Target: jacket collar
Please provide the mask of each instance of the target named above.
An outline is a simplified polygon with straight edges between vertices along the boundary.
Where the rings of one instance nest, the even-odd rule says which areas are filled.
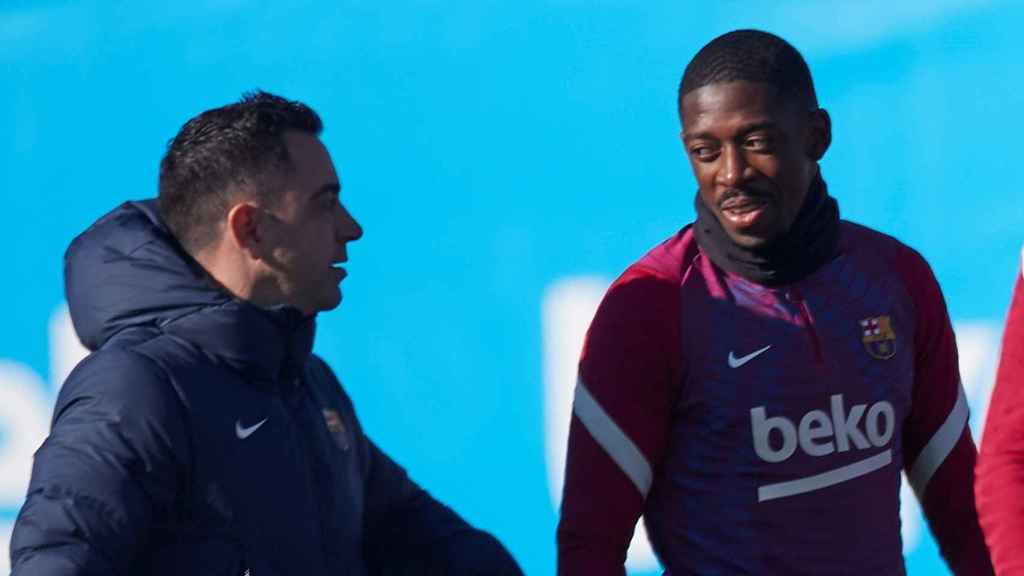
[[[300,375],[311,353],[315,334],[315,321],[313,317],[304,317],[298,310],[288,307],[262,309],[244,301],[232,299],[222,305],[202,309],[163,325],[163,332],[188,341],[204,352],[239,372],[248,380],[266,384],[291,382]]]

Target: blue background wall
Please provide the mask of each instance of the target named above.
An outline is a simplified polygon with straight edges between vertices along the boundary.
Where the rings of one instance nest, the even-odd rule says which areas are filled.
[[[0,344],[0,390],[36,408],[0,418],[0,462],[6,445],[29,441],[27,417],[45,426],[60,370],[53,367],[52,317],[62,306],[61,256],[69,240],[120,201],[156,195],[156,167],[166,142],[189,117],[257,87],[307,101],[327,123],[324,137],[343,178],[345,200],[367,232],[352,248],[345,303],[321,319],[317,349],[341,374],[370,433],[436,495],[502,538],[531,574],[553,574],[556,508],[550,496],[546,460],[544,368],[542,302],[550,287],[570,277],[612,278],[642,252],[692,219],[694,183],[677,138],[675,90],[685,63],[709,38],[735,27],[761,27],[783,35],[804,52],[815,76],[821,103],[832,113],[835,140],[822,168],[845,217],[898,236],[932,261],[954,317],[978,351],[975,404],[982,405],[1018,259],[1024,210],[1017,157],[1024,132],[1024,81],[1019,64],[1024,5],[978,0],[763,2],[635,2],[624,0],[297,1],[210,0],[192,3],[5,0],[0,7],[0,242],[4,250]],[[911,574],[940,574],[933,544],[925,537],[906,550]],[[0,545],[22,500],[10,490],[0,498]],[[20,466],[9,466],[0,473],[24,485]]]

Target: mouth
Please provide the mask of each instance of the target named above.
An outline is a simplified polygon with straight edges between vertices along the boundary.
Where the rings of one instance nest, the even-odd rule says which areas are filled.
[[[342,261],[334,263],[329,267],[340,277],[338,279],[339,281],[345,278],[348,274],[346,269],[340,265],[346,261]]]
[[[755,196],[744,194],[740,194],[728,198],[720,204],[720,215],[735,229],[745,229],[755,226],[762,218],[768,210],[770,204],[768,199],[762,196]]]

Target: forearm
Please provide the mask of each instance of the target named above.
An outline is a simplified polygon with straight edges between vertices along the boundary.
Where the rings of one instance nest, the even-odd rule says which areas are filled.
[[[974,497],[974,469],[976,452],[969,430],[965,428],[960,438],[928,483],[923,495],[919,495],[925,514],[940,550],[950,569],[956,575],[971,576],[993,574],[993,569],[978,520]]]
[[[558,574],[562,576],[621,576],[625,574],[624,563],[634,528],[642,511],[643,499],[639,490],[597,443],[578,418],[574,418],[571,426],[564,493],[557,536],[558,552]]]
[[[372,472],[367,491],[365,550],[371,573],[398,576],[406,574],[445,574],[451,576],[518,576],[522,574],[514,559],[495,537],[470,525],[453,510],[435,499],[409,479],[404,470],[368,441]]]
[[[913,255],[900,266],[909,291],[915,295],[914,370],[915,379],[911,410],[903,429],[903,451],[909,479],[920,501],[940,549],[952,571],[959,575],[993,574],[991,564],[978,521],[974,498],[974,470],[977,454],[968,424],[969,411],[959,372],[956,342],[946,305],[934,275],[922,258]]]

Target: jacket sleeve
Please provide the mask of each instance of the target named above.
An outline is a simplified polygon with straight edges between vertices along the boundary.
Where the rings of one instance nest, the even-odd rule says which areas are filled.
[[[149,544],[150,525],[171,506],[185,457],[178,452],[186,443],[180,403],[160,370],[147,358],[125,351],[103,351],[90,356],[74,370],[61,390],[55,409],[50,434],[36,454],[26,501],[17,518],[11,540],[12,576],[128,576],[140,573],[137,563]]]
[[[320,357],[315,357],[314,367],[329,388],[317,394],[331,394],[353,425],[353,436],[361,465],[364,484],[363,548],[369,573],[375,576],[421,576],[425,575],[468,576],[521,576],[522,572],[513,558],[500,542],[490,534],[472,527],[448,507],[437,501],[410,479],[405,471],[366,436],[356,416],[354,406],[331,368]]]
[[[520,576],[522,572],[513,558],[497,539],[485,532],[472,527],[448,507],[436,500],[407,477],[406,472],[377,447],[372,441],[364,437],[364,447],[370,471],[366,482],[365,551],[372,574],[399,576],[403,575],[498,576]]]
[[[1003,338],[1002,351],[994,390],[989,409],[977,470],[976,494],[981,524],[992,555],[993,563],[999,575],[1024,575],[1024,510],[1021,505],[1024,501],[1024,279],[1018,276]]]
[[[626,271],[610,288],[591,323],[581,357],[569,433],[565,479],[557,537],[558,551],[558,574],[565,576],[623,576],[628,547],[653,479],[659,469],[666,447],[672,407],[681,377],[680,320],[678,285],[653,271],[635,266]]]
[[[945,302],[932,271],[920,255],[912,252],[899,266],[915,306],[914,357],[914,383],[910,412],[904,425],[903,444],[905,469],[910,483],[920,503],[943,556],[954,575],[992,575],[991,564],[978,521],[973,490],[976,449],[968,424],[968,408],[960,379],[956,343]]]

